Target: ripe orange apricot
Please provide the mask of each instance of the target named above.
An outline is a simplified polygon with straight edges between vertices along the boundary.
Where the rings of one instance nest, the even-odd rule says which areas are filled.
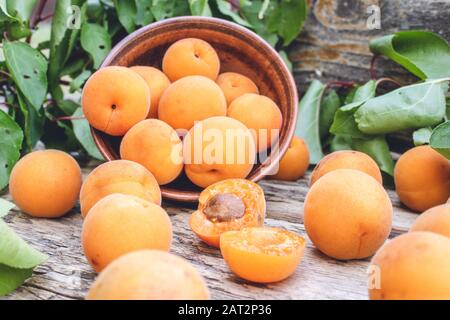
[[[85,255],[88,261],[97,272],[103,269],[114,260],[123,255],[130,252],[141,249],[152,249],[169,251],[172,239],[172,227],[170,219],[165,210],[155,204],[134,196],[121,194],[112,194],[105,197],[95,204],[89,212],[83,223],[82,236],[82,243]]]
[[[372,300],[429,300],[441,299],[446,300],[450,299],[450,238],[431,232],[420,232],[418,231],[404,234],[395,238],[384,245],[373,258],[369,270],[371,271],[369,281],[369,295]]]
[[[226,72],[219,75],[216,81],[219,86],[222,90],[225,96],[228,105],[230,105],[232,101],[246,93],[250,93],[259,94],[259,90],[255,83],[249,78],[241,74],[233,72]]]
[[[183,147],[185,170],[187,177],[195,184],[200,187],[204,188],[216,182],[230,178],[245,178],[251,171],[256,159],[255,146],[252,134],[248,128],[240,122],[234,119],[226,117],[212,117],[197,123],[188,133],[185,137],[183,143]]]
[[[205,77],[199,76],[190,76],[181,79],[171,84],[165,91],[160,100],[158,112],[160,120],[165,122],[175,129],[191,129],[195,122],[200,121],[215,116],[226,116],[226,100],[219,86],[213,81]]]
[[[198,75],[206,77],[216,81],[220,68],[220,60],[214,48],[210,44],[203,40],[195,38],[186,38],[176,42],[169,47],[164,56],[162,64],[163,72],[168,76],[171,81],[175,81],[187,76]]]
[[[352,169],[361,171],[371,176],[382,184],[382,174],[376,162],[371,157],[364,153],[357,151],[347,150],[333,152],[327,155],[317,164],[312,173],[310,181],[310,187],[320,178],[331,171],[338,169]]]
[[[443,156],[428,146],[420,146],[411,149],[404,153],[399,159],[395,167],[394,176],[396,190],[401,202],[414,211],[422,212],[437,205],[445,203],[450,196],[450,162]]]
[[[266,227],[261,227],[257,228],[246,228],[239,231],[229,231],[222,234],[220,240],[220,246],[221,252],[226,262],[232,271],[241,278],[254,282],[263,283],[277,282],[285,279],[294,273],[303,256],[305,245],[305,240],[301,236],[283,229]]]
[[[411,227],[410,232],[417,231],[428,231],[436,233],[441,234],[450,238],[450,204],[446,203],[429,209],[423,213],[419,216]]]
[[[282,124],[282,115],[280,110],[276,104],[270,98],[257,94],[247,93],[235,99],[228,108],[227,116],[240,121],[250,129],[252,130],[256,141],[257,151],[260,152],[270,148],[277,140]]]
[[[319,250],[329,256],[340,260],[361,259],[371,256],[378,250],[388,237],[391,230],[393,209],[391,202],[386,192],[380,183],[370,176],[360,171],[349,169],[339,169],[326,174],[313,185],[307,194],[304,206],[304,221],[306,230],[310,239]]]
[[[93,127],[110,135],[117,136],[123,135],[134,125],[147,117],[150,109],[151,97],[149,88],[144,79],[135,72],[125,67],[111,66],[100,69],[93,74],[85,84],[82,96],[82,104],[83,112],[86,118]]]
[[[280,161],[278,171],[275,175],[271,176],[272,179],[282,180],[289,181],[295,181],[302,177],[308,168],[309,164],[309,153],[308,148],[304,141],[300,138],[294,135],[290,146]]]
[[[122,159],[134,161],[143,165],[152,173],[160,185],[163,185],[171,182],[178,177],[183,168],[183,160],[182,143],[176,131],[162,121],[157,119],[147,119],[137,124],[129,130],[122,140],[120,147],[120,154]]]
[[[248,180],[240,179],[227,179],[214,184],[202,191],[200,195],[198,209],[192,213],[189,222],[191,228],[198,237],[208,244],[215,247],[219,247],[220,243],[220,235],[227,231],[238,230],[247,227],[258,227],[263,225],[265,216],[266,204],[262,188],[258,185]]]
[[[204,280],[195,268],[188,262],[181,258],[165,252],[153,250],[140,250],[124,255],[113,262],[100,274],[91,287],[87,296],[87,300],[204,300],[209,299],[208,289]]]
[[[144,200],[160,205],[161,203],[161,192],[158,183],[152,174],[143,166],[134,162],[126,160],[116,160],[102,164],[93,170],[86,179],[81,188],[80,195],[80,202],[81,212],[84,218],[88,214],[89,210],[101,199],[106,196],[114,193],[118,193],[136,196]]]
[[[15,165],[11,173],[9,184],[9,190],[13,200],[18,207],[23,211],[32,216],[47,218],[55,218],[63,215],[73,208],[77,201],[82,181],[80,168],[77,162],[68,154],[64,152],[56,150],[43,150],[33,152],[26,155]]]
[[[170,81],[165,74],[156,68],[148,66],[134,66],[130,68],[140,75],[146,82],[149,87],[151,95],[151,106],[147,118],[158,118],[158,112],[159,100],[163,93],[169,86],[171,82]]]

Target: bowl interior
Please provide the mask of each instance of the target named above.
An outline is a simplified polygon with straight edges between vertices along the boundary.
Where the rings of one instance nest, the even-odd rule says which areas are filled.
[[[221,73],[232,71],[246,75],[255,82],[262,94],[267,96],[274,100],[280,108],[283,116],[283,123],[280,133],[278,152],[271,152],[267,158],[255,166],[248,178],[253,181],[257,181],[269,172],[289,146],[295,126],[297,110],[297,93],[294,81],[291,74],[279,56],[266,42],[250,31],[230,22],[213,18],[191,17],[181,17],[166,20],[152,24],[135,32],[116,45],[101,66],[116,65],[125,66],[144,65],[153,66],[161,69],[162,58],[168,47],[178,40],[191,37],[203,39],[212,45],[218,53],[221,63]],[[164,197],[174,200],[183,201],[197,201],[201,190],[188,181],[185,176],[181,176],[174,182],[161,188]],[[121,138],[113,137],[93,129],[94,138],[100,150],[107,160],[120,159],[118,152]]]

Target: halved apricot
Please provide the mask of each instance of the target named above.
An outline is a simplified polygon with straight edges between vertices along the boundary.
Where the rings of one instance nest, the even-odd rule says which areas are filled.
[[[285,279],[294,273],[301,261],[306,243],[304,238],[292,232],[280,228],[264,227],[258,228],[246,228],[240,231],[230,231],[222,234],[220,241],[220,247],[223,257],[230,268],[236,275],[242,278],[253,282],[264,283],[276,282]]]
[[[258,185],[248,180],[242,179],[228,179],[216,183],[203,190],[200,195],[198,209],[191,215],[189,223],[191,228],[198,237],[208,244],[215,247],[219,247],[221,234],[227,231],[240,230],[247,227],[255,227],[263,225],[265,216],[266,206],[263,189]]]

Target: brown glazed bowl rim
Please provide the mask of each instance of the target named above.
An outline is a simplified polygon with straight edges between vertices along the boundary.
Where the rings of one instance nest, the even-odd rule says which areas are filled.
[[[230,29],[236,32],[242,33],[254,43],[263,48],[271,57],[283,78],[285,78],[290,95],[288,113],[289,122],[287,124],[285,139],[279,142],[279,147],[278,152],[272,152],[263,163],[259,164],[251,173],[247,178],[254,182],[258,182],[271,172],[289,147],[294,134],[296,124],[298,109],[298,97],[296,85],[293,76],[280,56],[265,40],[255,33],[235,23],[225,20],[211,17],[191,16],[181,16],[167,19],[152,23],[137,30],[127,36],[114,46],[100,67],[109,66],[115,58],[123,52],[130,42],[134,42],[138,38],[145,38],[150,37],[153,30],[159,29],[174,24],[183,24],[187,22],[194,24],[197,28],[202,27],[207,28],[212,25],[220,26],[225,29]],[[185,191],[167,187],[163,185],[161,191],[163,198],[176,201],[185,202],[194,202],[198,201],[200,191]],[[108,161],[117,160],[109,151],[101,135],[98,131],[91,126],[91,131],[94,141],[103,157]]]

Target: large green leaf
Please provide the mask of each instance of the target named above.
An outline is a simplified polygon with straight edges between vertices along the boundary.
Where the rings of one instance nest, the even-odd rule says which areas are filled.
[[[352,95],[352,102],[348,104],[343,106],[336,111],[332,125],[330,129],[330,132],[336,135],[346,135],[355,138],[362,139],[366,139],[370,138],[367,135],[360,131],[356,122],[354,115],[360,106],[370,99],[374,97],[376,93],[377,81],[371,80],[364,85],[357,88],[355,92]]]
[[[104,160],[103,156],[100,153],[93,139],[88,121],[84,119],[80,119],[83,115],[82,108],[78,108],[73,115],[74,120],[72,120],[73,127],[74,133],[76,137],[85,150],[87,151],[89,155],[99,160]]]
[[[36,6],[37,0],[6,0],[6,6],[8,13],[12,16],[16,17],[22,21],[24,22],[28,22],[29,21],[34,8]]]
[[[446,121],[435,128],[432,133],[430,139],[430,144],[432,148],[439,152],[443,155],[448,159],[450,159],[450,121]]]
[[[129,34],[135,30],[135,18],[137,14],[137,10],[135,1],[127,0],[128,1],[118,0],[114,0],[114,3],[119,20],[122,25]]]
[[[301,100],[299,106],[298,118],[295,133],[304,140],[308,147],[310,154],[310,164],[316,164],[324,157],[320,136],[319,122],[321,101],[326,87],[319,80],[314,80]]]
[[[99,68],[101,64],[111,50],[111,40],[110,36],[108,32],[104,27],[97,24],[87,23],[82,26],[80,39],[81,45],[84,50],[90,54],[93,59],[95,69]]]
[[[154,17],[152,12],[151,10],[152,4],[150,0],[136,0],[136,4],[137,14],[135,20],[135,24],[140,26],[144,26],[154,21]]]
[[[0,296],[5,296],[19,287],[25,282],[25,280],[32,276],[33,269],[29,268],[30,269],[20,269],[9,267],[5,265],[0,264]]]
[[[16,84],[25,97],[37,111],[40,109],[47,94],[47,61],[41,53],[26,43],[20,42],[4,42],[3,48],[6,64]]]
[[[192,15],[197,16],[212,16],[212,13],[208,3],[208,0],[188,0],[190,9]]]
[[[325,137],[329,134],[329,130],[333,122],[334,116],[336,112],[341,105],[341,102],[339,97],[335,90],[331,90],[323,99],[320,112],[320,117],[319,121],[320,127],[320,134],[321,138]]]
[[[24,134],[25,144],[27,151],[31,151],[42,136],[43,134],[43,129],[45,121],[45,118],[42,113],[42,108],[39,112],[27,102],[25,98],[19,93],[17,97],[21,114],[19,118],[24,131],[23,132]]]
[[[59,82],[62,71],[65,66],[67,61],[72,53],[76,43],[80,29],[76,28],[76,24],[72,25],[73,20],[80,19],[80,25],[83,25],[86,8],[86,0],[58,0],[56,3],[52,22],[50,46],[50,52],[48,74],[49,89],[54,99],[58,101],[63,99],[63,95],[60,86]],[[72,6],[75,6],[81,8],[79,15],[71,10]]]
[[[20,156],[20,152],[23,139],[23,134],[22,130],[19,126],[11,117],[1,110],[0,111],[0,180],[0,190],[7,186],[9,181],[9,177],[12,169],[15,164]]]
[[[30,246],[13,231],[4,221],[0,220],[0,264],[15,268],[26,269],[33,268],[47,260],[48,257]]]
[[[403,31],[394,34],[375,39],[370,42],[370,50],[376,54],[382,54],[390,58],[401,65],[421,79],[432,78],[439,78],[450,77],[450,46],[446,41],[435,33],[423,31]]]
[[[363,132],[369,134],[384,134],[399,131],[406,129],[413,129],[435,125],[441,122],[445,115],[446,104],[445,103],[444,82],[436,80],[434,81],[426,82],[400,88],[387,94],[371,99],[364,103],[355,113],[355,119],[359,129]]]
[[[219,11],[224,15],[229,17],[235,22],[243,26],[251,28],[252,26],[251,24],[237,13],[230,2],[226,0],[216,0],[217,6]]]
[[[15,207],[15,204],[4,199],[0,198],[0,218],[1,218],[7,215],[11,209]]]
[[[272,19],[276,21],[277,29],[278,34],[283,38],[283,43],[285,46],[289,45],[292,41],[296,39],[302,28],[307,16],[308,9],[306,0],[290,0],[288,1],[283,1],[275,6],[275,10],[276,10]]]
[[[365,153],[372,157],[378,165],[382,171],[392,176],[394,171],[394,162],[390,153],[389,147],[384,136],[375,136],[368,140],[358,139],[353,139],[352,144],[352,149]]]
[[[190,15],[190,10],[188,1],[184,0],[171,0],[159,1],[153,1],[152,9],[152,13],[156,20],[161,20],[167,18],[185,15]]]

